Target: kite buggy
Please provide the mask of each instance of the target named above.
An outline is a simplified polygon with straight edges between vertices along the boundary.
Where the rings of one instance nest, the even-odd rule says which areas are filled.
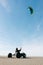
[[[15,54],[10,53],[8,54],[8,58],[12,58],[12,56],[16,56],[16,58],[22,58],[20,57],[26,58],[26,54],[24,53],[20,53],[21,49],[19,51],[18,48],[16,48]]]

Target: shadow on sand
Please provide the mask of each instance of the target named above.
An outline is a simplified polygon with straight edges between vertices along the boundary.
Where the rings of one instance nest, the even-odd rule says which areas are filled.
[[[25,58],[21,57],[21,58],[12,57],[11,59],[31,59],[31,57],[27,57]]]

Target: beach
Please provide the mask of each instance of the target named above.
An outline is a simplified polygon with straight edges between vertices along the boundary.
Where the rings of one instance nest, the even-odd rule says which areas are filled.
[[[23,58],[25,59],[21,58],[19,59],[15,57],[11,58],[5,57],[0,57],[0,65],[43,65],[43,57],[33,57]]]

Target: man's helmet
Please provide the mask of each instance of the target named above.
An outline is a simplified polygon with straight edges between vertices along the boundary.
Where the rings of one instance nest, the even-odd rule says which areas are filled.
[[[18,50],[18,48],[15,49]]]

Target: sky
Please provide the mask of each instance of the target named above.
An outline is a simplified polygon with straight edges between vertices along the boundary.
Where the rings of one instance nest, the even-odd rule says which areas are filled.
[[[43,0],[0,0],[0,55],[7,55],[9,52],[14,53],[15,53],[15,51],[16,47],[21,48],[22,48],[22,51],[20,52],[24,52],[28,55],[26,56],[43,56]],[[34,12],[33,13],[31,16],[29,9],[28,11],[28,8],[30,5],[32,7]]]

